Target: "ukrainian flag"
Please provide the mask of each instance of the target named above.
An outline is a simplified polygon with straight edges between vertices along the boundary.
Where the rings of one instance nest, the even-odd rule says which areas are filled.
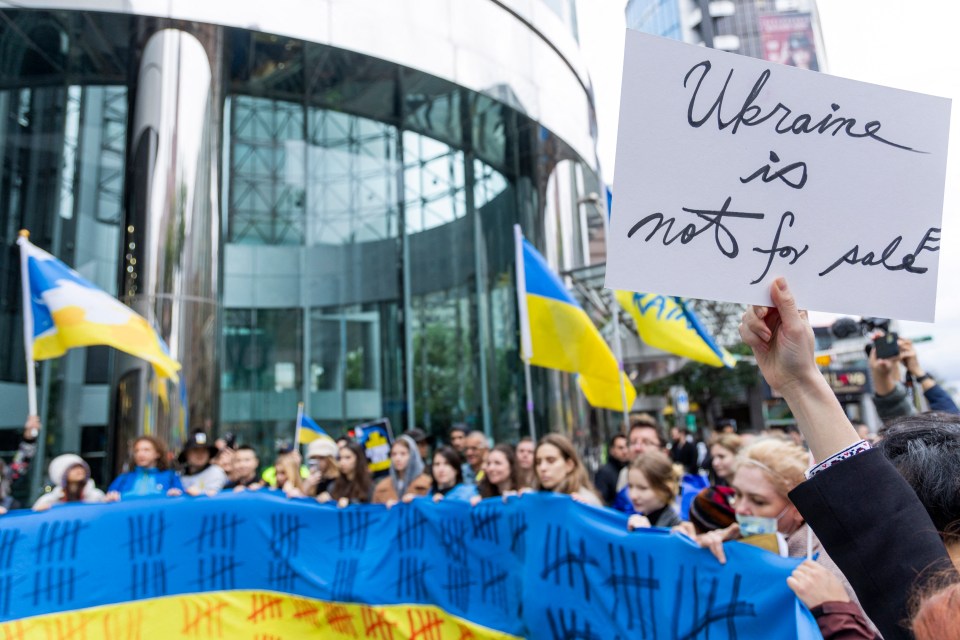
[[[523,250],[518,250],[518,272],[524,276],[518,278],[518,298],[520,305],[522,350],[524,357],[530,364],[579,374],[579,384],[591,406],[620,411],[628,410],[636,398],[636,392],[628,378],[623,374],[616,358],[588,315],[551,270],[542,256],[518,231],[516,240]]]
[[[177,371],[182,367],[170,355],[163,341],[146,320],[116,299],[83,278],[75,271],[48,253],[31,244],[23,231],[19,239],[25,293],[29,294],[29,304],[25,304],[25,324],[28,329],[32,326],[32,341],[28,341],[28,348],[32,347],[33,360],[43,360],[59,357],[71,348],[98,345],[107,345],[150,362],[159,376],[178,382]]]
[[[319,439],[327,439],[333,441],[332,437],[312,419],[300,411],[297,427],[299,433],[299,437],[298,442],[302,444],[307,444]]]
[[[733,367],[736,363],[735,358],[726,350],[715,342],[694,312],[688,309],[682,299],[675,297],[623,291],[616,291],[616,298],[619,304],[630,313],[644,342],[658,349],[715,367]]]

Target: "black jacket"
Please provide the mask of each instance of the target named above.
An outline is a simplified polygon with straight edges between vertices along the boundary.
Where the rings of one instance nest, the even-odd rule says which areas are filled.
[[[945,572],[955,572],[943,543],[924,507],[908,484],[879,450],[870,450],[833,465],[796,487],[788,496],[813,529],[824,548],[846,577],[856,593],[864,611],[878,628],[885,640],[909,639],[913,637],[908,628],[910,598],[932,577]]]
[[[625,465],[610,457],[607,463],[600,467],[595,476],[595,485],[598,492],[606,505],[611,506],[616,498],[618,478],[621,470]]]

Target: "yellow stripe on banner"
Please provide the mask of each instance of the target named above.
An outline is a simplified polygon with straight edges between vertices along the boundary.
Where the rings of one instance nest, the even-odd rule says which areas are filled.
[[[402,640],[414,638],[429,638],[433,640],[504,640],[518,637],[489,629],[454,616],[432,605],[366,605],[329,602],[269,591],[218,591],[142,600],[29,618],[0,624],[0,638],[7,640],[27,640],[31,638],[103,638],[113,640],[151,640],[219,638],[261,640],[267,638],[366,638]]]

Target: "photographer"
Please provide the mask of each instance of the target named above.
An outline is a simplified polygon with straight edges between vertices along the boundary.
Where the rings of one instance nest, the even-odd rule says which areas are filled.
[[[910,391],[902,381],[900,364],[904,364],[910,378],[920,385],[931,410],[960,414],[960,410],[950,397],[920,365],[912,342],[905,338],[897,338],[898,354],[888,358],[878,357],[877,349],[871,349],[869,353],[869,361],[874,387],[874,401],[879,417],[884,421],[897,417],[914,415],[917,411],[911,401]]]

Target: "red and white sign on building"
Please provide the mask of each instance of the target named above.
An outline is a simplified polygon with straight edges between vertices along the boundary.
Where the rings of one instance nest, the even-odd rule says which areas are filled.
[[[810,70],[818,71],[819,67],[811,16],[809,13],[779,14],[760,16],[759,23],[764,60]]]

